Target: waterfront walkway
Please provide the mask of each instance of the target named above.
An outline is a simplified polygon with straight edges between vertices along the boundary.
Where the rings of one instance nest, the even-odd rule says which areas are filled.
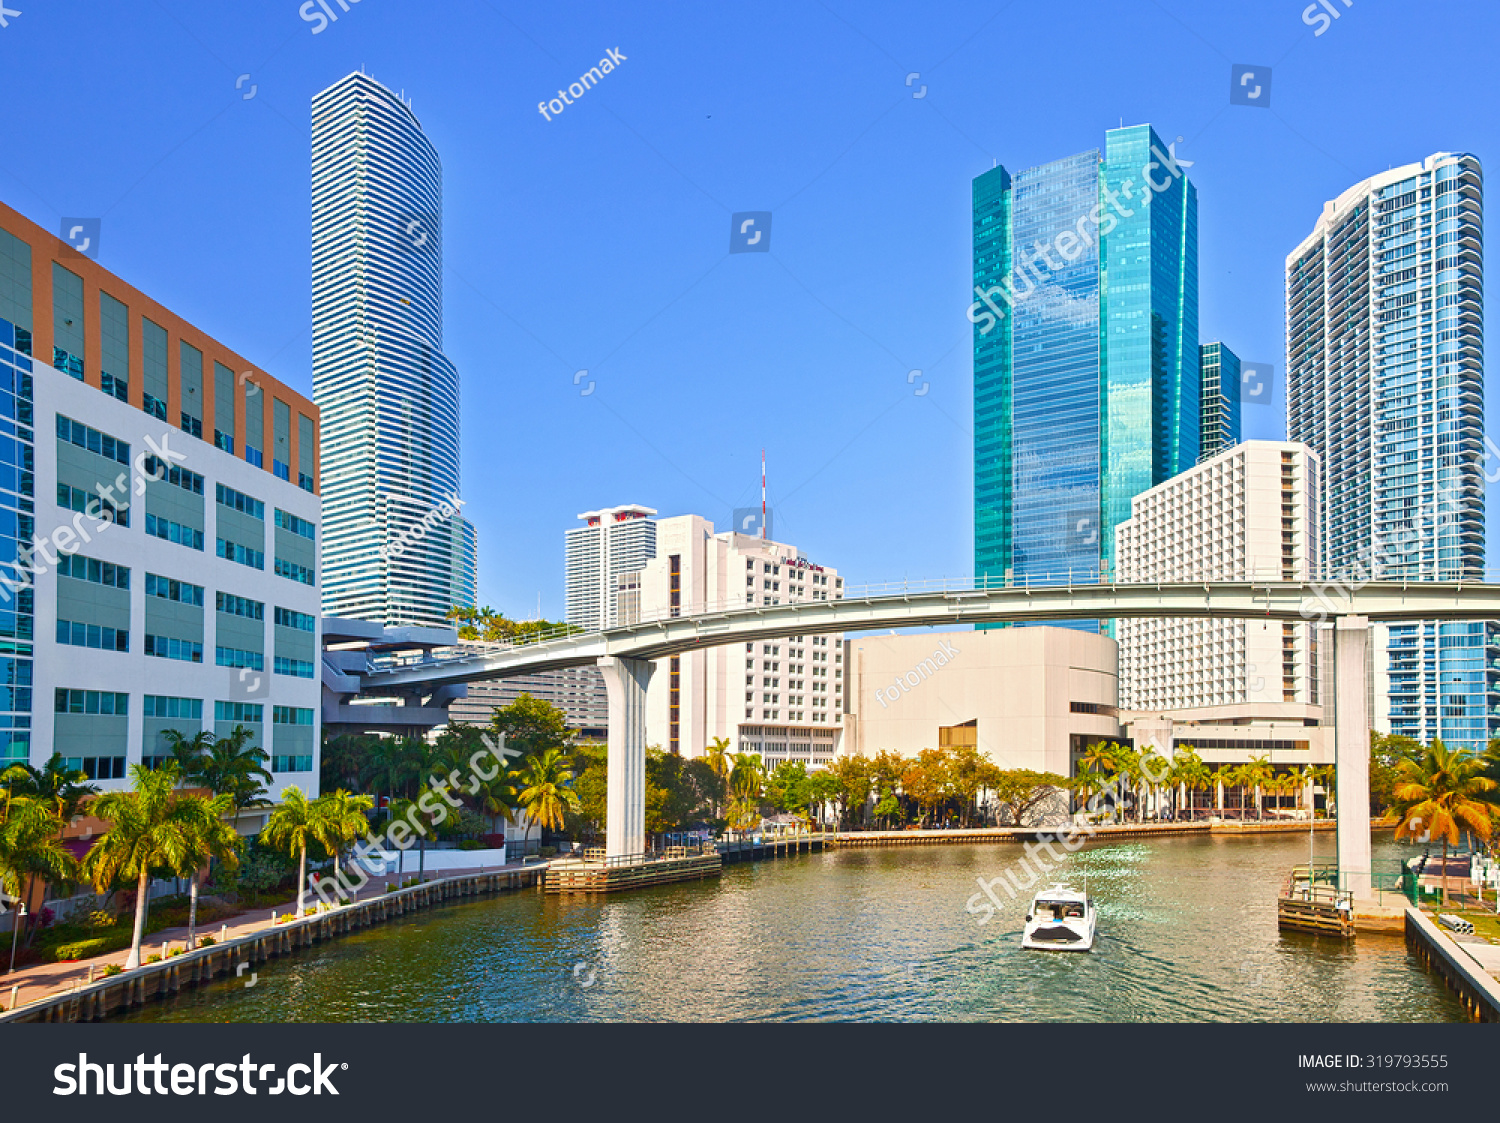
[[[10,1011],[13,988],[19,985],[17,1007],[72,990],[92,978],[98,981],[106,964],[124,965],[129,955],[129,947],[123,950],[82,960],[35,964],[0,977],[0,1010]],[[297,900],[289,899],[271,909],[256,907],[230,919],[198,925],[197,937],[210,936],[221,943],[275,928],[272,917],[296,912]],[[183,926],[163,930],[146,935],[142,947],[142,963],[151,955],[164,955],[169,948],[184,948],[189,929]],[[472,868],[450,870],[428,869],[423,872],[424,880],[430,881],[445,877],[481,873],[509,872],[534,868],[542,863],[530,862],[476,869]],[[351,902],[366,901],[386,894],[386,884],[398,884],[384,877],[373,877],[361,891],[350,898]],[[309,889],[306,907],[313,907],[321,899]],[[403,877],[416,878],[416,871],[408,871]]]

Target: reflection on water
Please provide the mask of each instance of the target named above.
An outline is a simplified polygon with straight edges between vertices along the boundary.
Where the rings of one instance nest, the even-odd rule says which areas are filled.
[[[1309,855],[1306,835],[1265,838],[1179,838],[1094,845],[1067,859],[1066,878],[1087,883],[1100,908],[1099,937],[1093,953],[1023,951],[1019,944],[1025,902],[1017,900],[981,926],[965,908],[980,876],[993,879],[1024,853],[1018,845],[949,846],[835,852],[728,869],[719,882],[693,882],[609,898],[546,897],[530,891],[426,911],[260,967],[254,989],[228,980],[134,1012],[132,1021],[247,1021],[939,1020],[944,1021],[1416,1021],[1463,1020],[1462,1011],[1437,978],[1416,968],[1399,938],[1364,936],[1352,943],[1277,931],[1274,894],[1291,866]],[[1376,857],[1397,857],[1401,850],[1378,841]],[[1319,856],[1331,852],[1332,836],[1319,837]]]

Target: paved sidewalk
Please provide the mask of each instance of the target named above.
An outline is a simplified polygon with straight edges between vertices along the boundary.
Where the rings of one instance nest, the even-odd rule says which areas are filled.
[[[129,948],[81,961],[38,964],[19,969],[13,974],[0,975],[0,1007],[9,1012],[12,988],[19,984],[18,1007],[86,982],[91,968],[97,980],[104,965],[115,964],[123,966],[129,955]],[[218,942],[226,927],[228,941],[273,927],[272,916],[295,912],[297,901],[290,899],[272,908],[255,908],[227,920],[198,925],[198,937],[211,936]],[[153,954],[163,954],[163,944],[173,947],[183,947],[188,934],[187,926],[160,930],[145,936],[142,947],[142,962]],[[514,871],[539,865],[516,863],[479,869],[425,870],[424,877],[428,882],[451,876]],[[399,884],[394,874],[375,876],[352,900],[361,901],[384,895],[386,883]],[[314,906],[321,899],[309,889],[306,907]],[[416,870],[406,870],[402,878],[416,877]]]

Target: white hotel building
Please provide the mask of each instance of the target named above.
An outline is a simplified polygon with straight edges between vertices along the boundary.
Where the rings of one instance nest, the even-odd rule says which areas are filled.
[[[742,645],[718,647],[659,660],[647,705],[647,743],[690,757],[700,756],[715,738],[728,739],[734,751],[759,753],[768,768],[789,760],[813,767],[829,761],[842,746],[845,673],[841,635],[789,636]],[[835,570],[810,563],[792,546],[732,532],[716,534],[711,521],[690,515],[658,520],[657,555],[641,572],[641,617],[667,616],[709,609],[841,599],[844,583]]]
[[[1240,443],[1132,499],[1132,517],[1116,529],[1118,582],[1302,579],[1317,569],[1318,459],[1304,444],[1251,440]],[[1314,636],[1308,624],[1246,620],[1174,618],[1118,620],[1121,709],[1153,711],[1232,706],[1247,715],[1287,706],[1306,708],[1318,705]]]
[[[595,631],[634,620],[639,610],[639,581],[636,576],[657,553],[656,509],[637,505],[626,505],[580,513],[577,517],[586,524],[565,532],[565,622]]]
[[[290,783],[317,794],[320,734],[317,410],[307,401],[6,206],[0,205],[0,572],[5,576],[0,615],[0,765],[21,760],[40,767],[55,753],[104,789],[124,787],[130,766],[167,755],[163,731],[227,733],[242,724],[270,757],[274,793]]]

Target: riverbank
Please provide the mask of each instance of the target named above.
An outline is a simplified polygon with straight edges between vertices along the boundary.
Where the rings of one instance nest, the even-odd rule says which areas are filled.
[[[276,908],[233,917],[216,928],[200,925],[197,937],[213,936],[214,945],[168,956],[174,944],[184,948],[189,931],[184,927],[157,931],[142,947],[142,956],[161,955],[161,961],[108,977],[103,974],[106,965],[123,966],[129,954],[128,949],[84,960],[37,965],[4,977],[0,984],[0,1022],[95,1020],[128,1006],[171,993],[280,954],[458,896],[510,891],[538,884],[546,865],[536,863],[506,865],[491,871],[428,871],[424,883],[388,893],[381,878],[370,882],[346,904],[301,919],[276,921],[297,911],[295,898]],[[309,908],[318,902],[315,894],[308,893]]]

